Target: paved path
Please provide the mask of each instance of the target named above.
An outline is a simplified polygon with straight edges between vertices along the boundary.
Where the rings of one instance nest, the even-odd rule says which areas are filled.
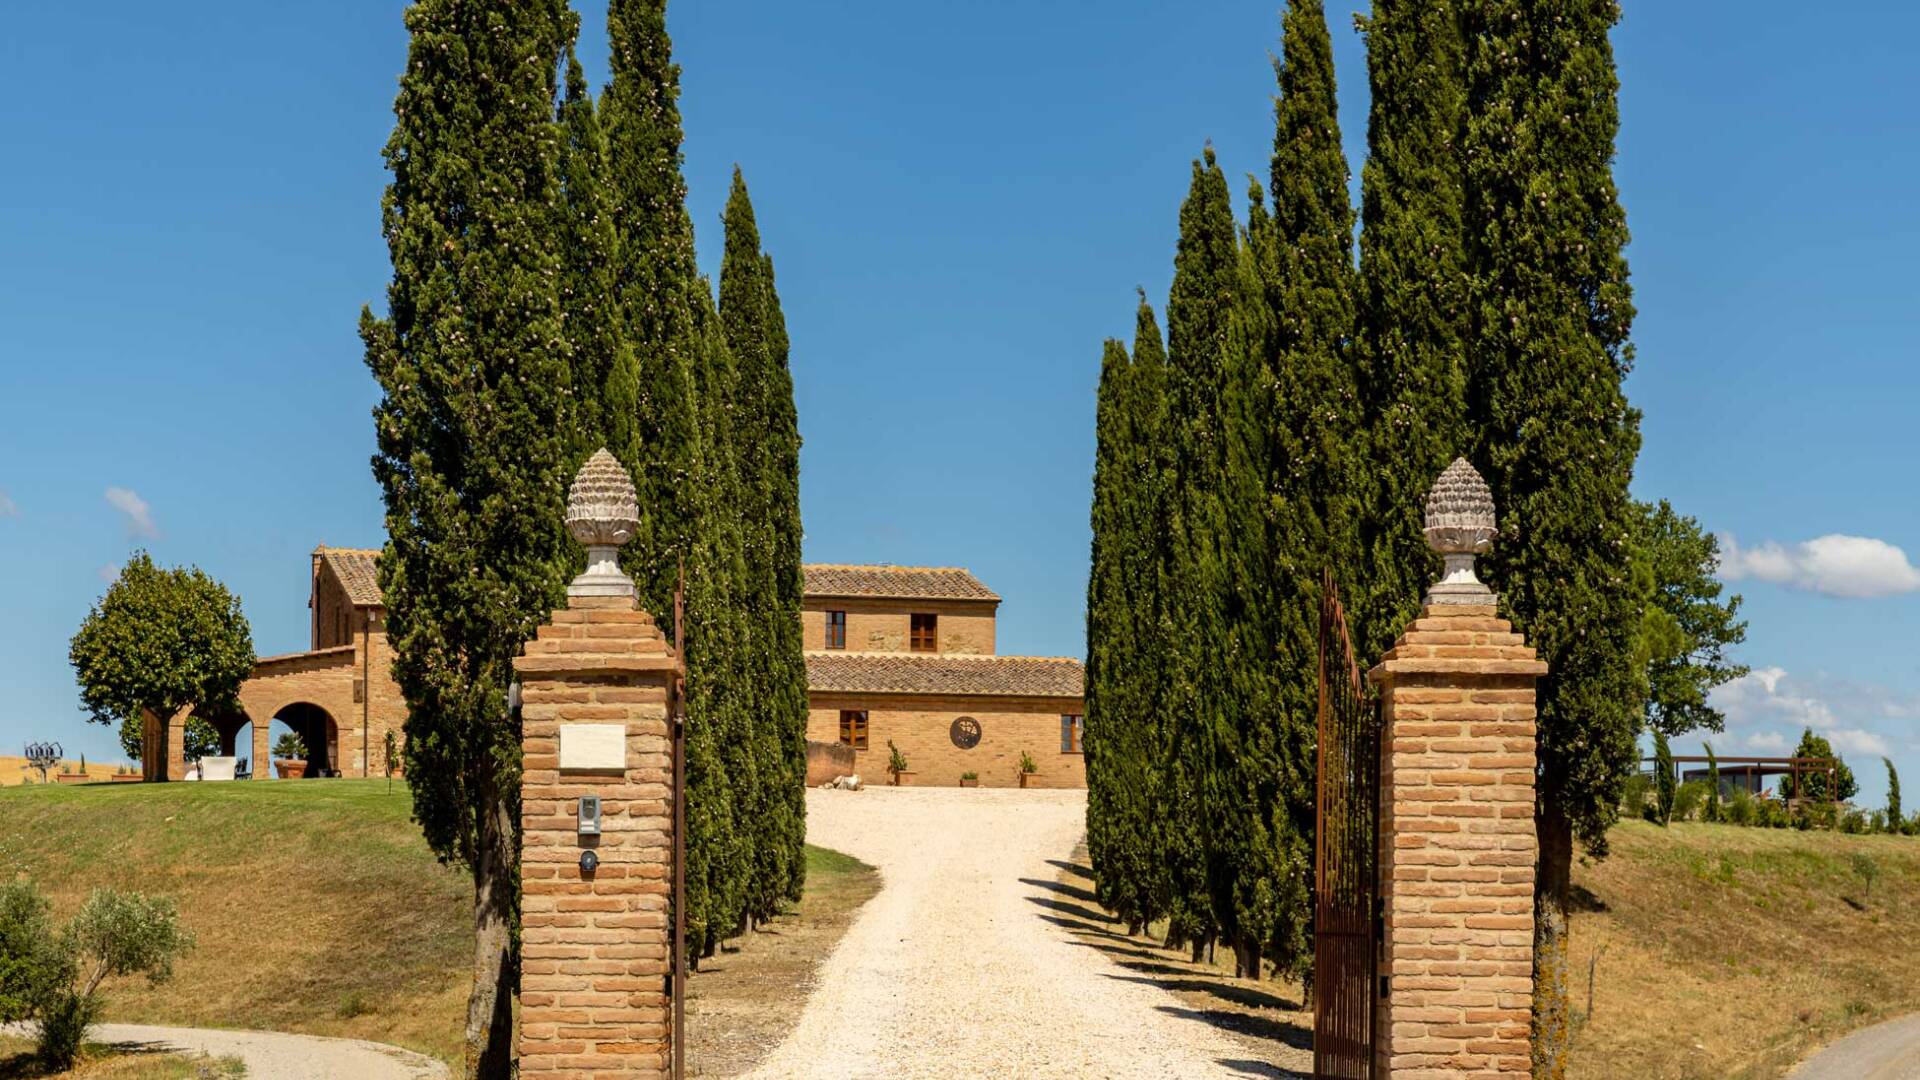
[[[860,792],[808,791],[808,842],[845,852],[879,868],[884,882],[820,970],[820,980],[794,1031],[751,1076],[758,1078],[954,1078],[958,1077],[1189,1078],[1283,1076],[1187,1009],[1163,989],[1130,979],[1098,950],[1073,943],[1058,921],[1100,918],[1054,884],[1059,868],[1048,860],[1067,860],[1084,834],[1084,791],[876,788]]]
[[[438,1080],[448,1074],[442,1063],[423,1055],[374,1042],[261,1031],[202,1029],[107,1023],[94,1025],[89,1031],[89,1042],[131,1044],[156,1050],[238,1057],[246,1063],[248,1080],[332,1080],[351,1077],[357,1080]],[[0,1025],[1,1032],[32,1037],[28,1025]]]
[[[1815,1054],[1791,1073],[1788,1080],[1920,1080],[1920,1014],[1912,1014],[1854,1032]]]

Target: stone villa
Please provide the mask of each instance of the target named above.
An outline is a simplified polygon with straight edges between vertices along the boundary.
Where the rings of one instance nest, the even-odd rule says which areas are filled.
[[[901,749],[919,785],[954,786],[964,771],[977,773],[981,786],[1015,787],[1023,750],[1039,765],[1031,786],[1084,787],[1081,753],[1082,665],[1075,659],[1001,656],[995,652],[995,624],[1000,598],[964,569],[879,566],[808,565],[802,614],[810,693],[809,740],[851,746],[857,773],[883,783],[890,739]],[[240,731],[252,723],[250,758],[253,778],[269,778],[270,721],[279,720],[300,734],[308,749],[307,775],[382,776],[385,770],[385,735],[401,740],[406,705],[391,675],[384,602],[374,573],[379,551],[321,546],[311,554],[309,650],[260,659],[240,691],[241,712],[208,719],[222,738],[222,754],[248,756],[248,749],[235,746]],[[150,718],[143,769],[148,780],[185,777],[182,718],[163,726]]]

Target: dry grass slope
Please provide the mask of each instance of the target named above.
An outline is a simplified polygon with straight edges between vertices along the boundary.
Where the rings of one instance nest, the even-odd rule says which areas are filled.
[[[268,783],[37,785],[0,791],[0,878],[28,875],[45,887],[63,918],[96,886],[115,886],[174,896],[199,945],[176,969],[175,981],[155,989],[138,980],[109,983],[105,1020],[171,1025],[280,1030],[391,1043],[457,1062],[469,982],[471,885],[464,873],[437,863],[410,819],[410,797],[402,782],[317,780]],[[690,1063],[705,1062],[702,1075],[732,1075],[749,1067],[789,1029],[811,984],[812,970],[843,934],[854,911],[879,888],[873,869],[836,853],[808,848],[809,892],[798,909],[710,961],[692,980]],[[122,1058],[102,1061],[101,1078],[137,1080],[171,1075],[169,1063]]]
[[[1572,925],[1577,1008],[1586,1011],[1588,961],[1598,954],[1592,1009],[1576,1039],[1573,1075],[1591,1080],[1627,1076],[1648,1080],[1781,1077],[1810,1050],[1876,1020],[1920,1009],[1920,915],[1920,839],[1682,824],[1666,829],[1630,821],[1611,832],[1614,854],[1604,862],[1576,868],[1575,881],[1588,901]]]

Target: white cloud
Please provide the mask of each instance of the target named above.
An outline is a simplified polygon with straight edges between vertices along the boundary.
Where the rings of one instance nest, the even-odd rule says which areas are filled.
[[[0,518],[17,517],[19,513],[19,509],[16,503],[4,491],[0,491]]]
[[[97,574],[102,582],[111,585],[118,579],[122,568],[119,564],[108,563],[102,566],[97,570]]]
[[[1915,567],[1901,548],[1875,538],[1831,534],[1788,546],[1770,540],[1752,548],[1742,548],[1731,534],[1719,535],[1722,552],[1719,575],[1729,581],[1754,579],[1840,598],[1879,598],[1920,590],[1920,568]]]
[[[107,502],[126,516],[129,536],[136,538],[155,538],[160,534],[152,516],[150,505],[135,492],[130,489],[117,487],[108,487],[103,494]]]

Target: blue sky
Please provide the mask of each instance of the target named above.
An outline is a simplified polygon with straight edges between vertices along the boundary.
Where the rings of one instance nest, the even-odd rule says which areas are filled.
[[[670,18],[684,77],[687,171],[703,266],[717,270],[720,212],[732,164],[745,168],[787,309],[804,439],[803,494],[809,560],[966,564],[1003,595],[1003,651],[1080,655],[1095,381],[1102,337],[1131,332],[1134,286],[1164,298],[1188,163],[1210,139],[1231,176],[1266,171],[1278,0],[1085,4],[1056,0],[941,5],[680,0]],[[353,328],[361,304],[381,301],[389,270],[378,229],[383,145],[406,46],[399,2],[28,5],[0,41],[0,122],[12,166],[0,174],[0,749],[48,736],[98,760],[117,756],[110,731],[82,724],[65,644],[111,571],[138,544],[165,562],[195,562],[239,591],[262,655],[306,647],[305,556],[317,543],[378,545],[381,507],[368,466],[374,393]],[[1832,14],[1807,3],[1630,0],[1615,42],[1623,81],[1619,179],[1632,227],[1638,366],[1628,390],[1646,417],[1636,492],[1667,499],[1740,545],[1728,564],[1753,626],[1741,656],[1757,674],[1721,697],[1733,718],[1723,751],[1786,752],[1803,722],[1831,730],[1877,803],[1882,750],[1920,777],[1920,570],[1920,507],[1912,495],[1920,373],[1920,206],[1911,197],[1920,162],[1920,74],[1905,46],[1920,35],[1920,7],[1880,0]],[[1344,5],[1333,6],[1343,128],[1356,175],[1364,146],[1364,53]],[[605,77],[604,9],[583,5],[583,58],[597,83]]]

